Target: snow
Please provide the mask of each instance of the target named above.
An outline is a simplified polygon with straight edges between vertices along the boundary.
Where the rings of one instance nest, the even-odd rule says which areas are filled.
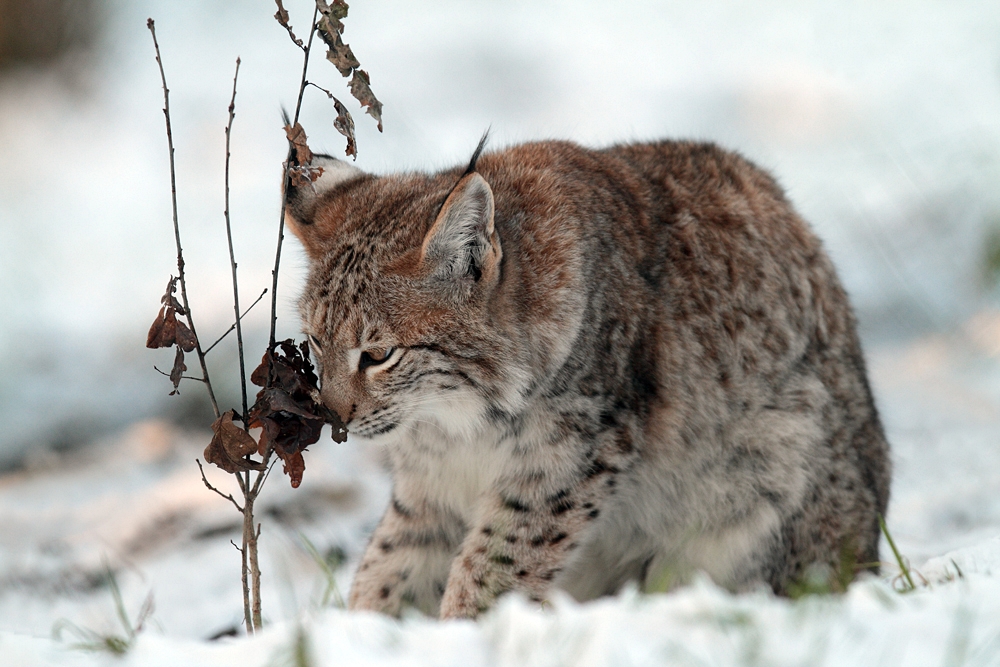
[[[277,109],[294,98],[297,53],[267,11],[218,0],[170,3],[109,0],[103,50],[63,72],[24,71],[0,78],[0,414],[0,665],[289,665],[300,636],[316,665],[997,665],[1000,654],[1000,291],[983,278],[982,241],[1000,222],[1000,42],[1000,6],[993,0],[947,3],[796,2],[792,0],[602,3],[593,1],[481,3],[360,0],[352,4],[346,35],[385,105],[385,135],[357,113],[361,168],[375,172],[435,168],[465,161],[484,128],[492,124],[494,146],[553,136],[592,145],[663,136],[708,138],[740,150],[775,173],[832,254],[859,314],[873,388],[891,442],[894,470],[888,524],[919,585],[903,594],[895,566],[839,595],[787,600],[759,592],[734,597],[703,579],[665,596],[630,591],[582,606],[557,595],[543,610],[513,595],[477,622],[402,621],[317,607],[326,581],[303,545],[347,555],[335,578],[345,593],[367,538],[389,496],[377,452],[324,439],[308,452],[304,484],[294,491],[279,474],[269,479],[259,505],[265,631],[253,638],[212,637],[242,627],[237,514],[202,485],[194,461],[208,440],[205,432],[178,427],[177,421],[204,426],[199,386],[184,387],[178,401],[149,366],[170,361],[140,346],[173,262],[160,84],[144,19],[154,15],[172,92],[182,227],[199,329],[222,332],[232,316],[221,198],[224,128],[235,56],[243,60],[233,140],[233,212],[244,299],[247,304],[268,284],[278,203],[276,170],[284,150]],[[150,592],[156,609],[124,658],[75,648],[71,631],[52,639],[53,626],[67,623],[99,635],[123,633],[105,576],[111,568],[133,619]],[[294,299],[305,263],[295,243],[288,243],[281,278],[279,336],[296,334]],[[303,118],[313,147],[335,153],[341,146],[325,96],[307,96]],[[231,345],[211,365],[224,403],[235,403]],[[248,349],[263,348],[264,306],[248,322]],[[341,85],[320,58],[313,66],[321,85]],[[297,28],[310,2],[285,1]],[[226,475],[206,470],[213,483],[230,491]]]
[[[647,665],[819,665],[860,667],[893,664],[920,666],[995,664],[1000,657],[1000,580],[968,573],[949,582],[902,595],[884,581],[868,580],[854,585],[843,597],[807,597],[794,602],[762,592],[736,596],[720,590],[705,577],[672,594],[642,595],[629,588],[616,597],[582,605],[558,595],[545,610],[517,596],[509,596],[480,620],[439,622],[417,616],[398,621],[373,614],[329,609],[300,615],[297,619],[271,626],[253,638],[204,643],[147,633],[141,634],[123,659],[83,652],[45,640],[0,631],[3,664],[32,665],[243,666],[278,664],[341,665],[386,665],[540,667],[572,664],[584,667]],[[308,663],[292,663],[297,647],[303,647]]]

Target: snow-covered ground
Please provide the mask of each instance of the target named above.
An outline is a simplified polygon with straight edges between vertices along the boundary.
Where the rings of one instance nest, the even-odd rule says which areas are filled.
[[[173,262],[160,90],[145,19],[154,16],[172,92],[182,223],[195,312],[202,331],[222,331],[232,317],[222,218],[223,129],[235,56],[243,58],[233,149],[233,210],[244,303],[268,284],[278,203],[276,174],[285,147],[278,120],[279,104],[293,104],[297,53],[271,17],[274,8],[213,0],[108,0],[102,51],[56,72],[19,71],[0,81],[0,418],[0,665],[288,665],[300,632],[318,664],[465,665],[1000,665],[1000,293],[984,279],[983,245],[1000,225],[1000,3],[981,2],[707,2],[415,3],[402,0],[356,0],[345,32],[386,107],[384,136],[358,113],[360,168],[375,171],[435,168],[463,161],[488,124],[498,145],[551,136],[593,145],[664,136],[697,136],[732,146],[774,171],[825,241],[858,308],[874,387],[893,449],[894,477],[888,522],[897,543],[928,584],[913,593],[897,594],[891,565],[882,579],[858,583],[844,596],[781,600],[762,594],[733,597],[702,582],[662,597],[634,593],[580,607],[560,598],[543,611],[513,597],[477,623],[400,622],[316,607],[326,583],[303,542],[347,559],[336,575],[342,592],[389,491],[374,453],[324,440],[308,452],[304,484],[295,491],[278,475],[269,480],[261,500],[263,593],[269,629],[258,638],[207,640],[241,625],[237,518],[233,508],[203,487],[194,463],[208,437],[163,419],[198,414],[199,386],[168,400],[166,382],[149,368],[170,361],[140,346]],[[104,574],[112,568],[133,619],[151,591],[156,610],[124,660],[71,648],[78,636],[48,637],[58,623],[105,635],[122,632]],[[303,120],[314,148],[336,153],[341,145],[324,95],[307,96]],[[295,334],[294,298],[304,261],[290,242],[283,267],[279,333]],[[221,355],[211,366],[228,402],[233,398],[231,358]],[[337,73],[317,58],[315,80],[339,90]],[[306,23],[308,0],[286,1],[296,28]],[[248,348],[262,349],[262,307],[253,320]]]

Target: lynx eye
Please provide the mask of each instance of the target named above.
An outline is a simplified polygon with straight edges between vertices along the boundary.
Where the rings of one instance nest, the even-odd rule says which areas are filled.
[[[361,353],[359,361],[359,371],[364,371],[366,368],[383,364],[389,359],[395,350],[395,348],[371,348]]]

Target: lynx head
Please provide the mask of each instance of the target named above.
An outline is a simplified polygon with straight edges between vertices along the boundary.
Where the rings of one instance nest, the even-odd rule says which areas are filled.
[[[517,354],[508,338],[498,331],[495,298],[502,271],[502,245],[494,225],[494,196],[485,178],[475,171],[475,158],[464,175],[456,170],[436,175],[372,176],[334,158],[317,157],[313,164],[325,170],[313,186],[287,187],[287,223],[304,245],[311,267],[299,306],[304,327],[319,366],[323,401],[341,415],[353,435],[387,441],[411,428],[443,429],[446,433],[467,434],[482,426],[489,415],[512,409],[525,380],[513,362]]]

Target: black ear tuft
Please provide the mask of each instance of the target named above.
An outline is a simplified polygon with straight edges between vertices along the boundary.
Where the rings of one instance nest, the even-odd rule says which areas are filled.
[[[292,123],[287,110],[284,106],[281,106],[281,114],[283,122],[283,127],[291,127]],[[291,164],[298,165],[294,150],[291,153]]]
[[[488,127],[482,136],[471,158],[468,166],[462,176],[466,176],[476,171],[476,166],[479,158],[488,140],[491,127]]]

